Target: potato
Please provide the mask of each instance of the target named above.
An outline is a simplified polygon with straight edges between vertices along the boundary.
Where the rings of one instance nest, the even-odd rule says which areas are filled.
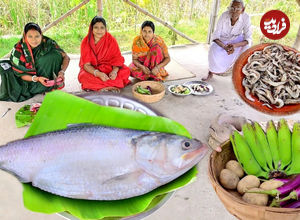
[[[245,193],[242,198],[243,200],[244,201],[251,204],[257,205],[266,206],[268,202],[268,195],[264,194],[254,193]],[[263,189],[255,188],[251,188],[251,190],[263,191],[261,190]]]
[[[260,181],[256,176],[252,175],[248,175],[246,176],[240,180],[237,186],[237,191],[242,195],[244,194],[246,190],[248,190],[252,188],[258,188],[260,185]]]
[[[239,181],[239,178],[235,173],[228,169],[223,169],[220,173],[220,182],[224,188],[229,189],[236,189],[237,185]]]
[[[284,184],[283,182],[276,180],[269,180],[264,182],[260,185],[259,189],[260,188],[264,190],[271,190],[276,189]]]
[[[239,163],[239,162],[235,160],[231,160],[226,163],[226,167],[225,168],[230,170],[237,174],[239,178],[242,178],[244,175],[244,171],[242,167]]]

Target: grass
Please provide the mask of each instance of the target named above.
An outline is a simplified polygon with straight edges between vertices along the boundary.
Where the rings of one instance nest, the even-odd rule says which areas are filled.
[[[0,58],[4,56],[5,55],[10,52],[13,47],[18,41],[21,38],[15,37],[8,37],[10,38],[5,39],[7,38],[0,38],[0,49],[1,47],[0,54]]]
[[[59,1],[57,0],[29,0],[25,1],[13,0],[2,0],[0,3],[0,36],[5,35],[11,35],[15,36],[6,38],[0,37],[0,57],[8,53],[19,39],[16,35],[21,35],[23,27],[27,22],[32,21],[39,23],[42,27],[56,19],[67,11],[79,4],[82,0]],[[166,0],[162,1],[158,0],[131,0],[136,4],[154,14],[158,17],[166,21],[177,29],[196,41],[206,43],[209,24],[210,11],[212,4],[212,0]],[[140,33],[140,26],[143,21],[149,18],[128,5],[121,0],[103,0],[104,7],[103,14],[107,21],[109,31],[114,35],[119,43],[121,51],[129,51],[134,37]],[[53,39],[68,53],[79,54],[81,41],[88,32],[89,23],[96,13],[96,0],[91,1],[69,17],[47,31],[45,35]],[[264,13],[272,9],[276,9],[281,10],[287,14],[290,19],[291,27],[287,36],[277,42],[285,45],[292,46],[295,40],[299,25],[300,15],[298,5],[295,1],[273,0],[265,2],[258,0],[245,0],[246,6],[246,13],[251,14]],[[165,41],[168,46],[175,44],[185,44],[190,43],[188,40],[176,35],[166,27],[156,22],[156,34],[160,35]],[[263,38],[259,29],[255,28],[253,32],[253,44],[257,44],[261,42],[273,42],[273,41]],[[218,17],[228,7],[230,0],[222,0],[218,13]],[[251,17],[252,25],[259,27],[261,15]],[[191,2],[194,3],[192,8]]]

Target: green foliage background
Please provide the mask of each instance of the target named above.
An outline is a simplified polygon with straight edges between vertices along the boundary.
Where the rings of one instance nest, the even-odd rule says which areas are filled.
[[[24,25],[28,22],[33,21],[38,23],[42,27],[52,22],[72,8],[79,4],[83,0],[0,0],[0,57],[8,53],[16,42],[20,39]],[[213,0],[131,0],[136,4],[175,27],[177,29],[193,39],[203,43],[207,42],[207,35],[209,24],[210,13],[212,8]],[[145,20],[153,20],[135,9],[121,0],[102,0],[103,4],[103,16],[107,22],[109,31],[115,36],[119,43],[121,51],[130,51],[133,38],[140,33],[140,24]],[[45,34],[58,42],[61,47],[68,53],[80,53],[80,42],[87,33],[89,24],[92,18],[96,15],[97,11],[96,0],[91,0],[90,2],[55,26],[48,30]],[[291,23],[291,27],[287,36],[276,42],[292,46],[295,40],[299,25],[300,17],[300,8],[295,0],[272,0],[268,1],[254,0],[245,0],[247,13],[254,16],[251,17],[253,28],[253,45],[265,41],[271,41],[262,37],[259,25],[262,14],[270,10],[275,9],[281,10],[287,14]],[[168,46],[176,44],[186,44],[190,42],[175,34],[164,26],[155,21],[156,27],[156,33],[164,38]],[[221,0],[218,15],[225,11],[231,0]]]

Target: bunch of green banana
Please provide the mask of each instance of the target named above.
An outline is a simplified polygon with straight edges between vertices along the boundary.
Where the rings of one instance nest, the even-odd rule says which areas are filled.
[[[284,170],[291,162],[292,157],[291,150],[292,149],[291,147],[292,139],[291,141],[292,135],[291,137],[291,132],[286,121],[283,119],[282,118],[279,122],[278,127],[278,151],[280,159],[280,169]]]
[[[256,160],[251,151],[244,137],[241,135],[236,131],[234,131],[234,134],[230,136],[231,143],[232,143],[235,154],[239,162],[243,168],[246,173],[249,174],[261,177],[268,178],[268,173],[262,169]]]
[[[295,122],[293,127],[292,140],[291,159],[291,163],[288,169],[287,170],[287,175],[295,174],[299,174],[300,172],[300,124],[299,122]]]
[[[288,175],[300,173],[300,123],[294,123],[293,132],[292,134],[285,119],[281,119],[278,124],[278,128],[277,131],[273,120],[267,122],[266,133],[262,128],[259,123],[247,123],[242,126],[243,137],[239,132],[235,131],[230,137],[234,152],[239,162],[242,166],[247,174],[249,174],[265,178],[282,177]]]

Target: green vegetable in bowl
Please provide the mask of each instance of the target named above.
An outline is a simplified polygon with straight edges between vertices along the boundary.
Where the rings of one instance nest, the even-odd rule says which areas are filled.
[[[137,85],[136,91],[141,94],[150,95],[152,94],[149,86],[147,86],[147,89],[142,88],[140,85],[138,87]]]
[[[190,91],[187,87],[184,92],[184,94],[189,94],[190,92]]]

